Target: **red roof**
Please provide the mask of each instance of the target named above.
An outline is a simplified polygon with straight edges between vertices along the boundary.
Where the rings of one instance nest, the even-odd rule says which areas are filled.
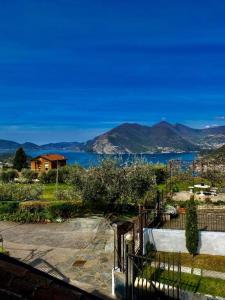
[[[44,155],[39,155],[39,156],[33,159],[34,160],[39,159],[37,158],[41,158],[51,161],[58,161],[67,160],[63,155],[59,154],[42,154]]]

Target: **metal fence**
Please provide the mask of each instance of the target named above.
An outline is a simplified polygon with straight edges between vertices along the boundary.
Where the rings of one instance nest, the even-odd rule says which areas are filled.
[[[210,231],[225,232],[225,214],[214,212],[199,212],[197,213],[198,219],[198,230],[203,231]],[[160,228],[171,229],[176,229],[183,230],[185,229],[186,215],[187,214],[180,214],[177,216],[173,217],[167,216],[169,215],[162,214],[160,218],[161,220],[160,224]]]
[[[162,299],[179,299],[180,293],[181,271],[180,255],[172,256],[159,254],[155,254],[148,256],[141,256],[130,254],[126,255],[127,262],[126,277],[126,299],[137,300],[141,299],[144,300],[151,299],[155,300]]]

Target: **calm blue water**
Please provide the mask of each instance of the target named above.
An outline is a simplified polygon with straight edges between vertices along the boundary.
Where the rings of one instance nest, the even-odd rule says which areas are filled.
[[[59,153],[65,156],[68,160],[68,164],[77,164],[81,165],[86,168],[91,166],[95,166],[99,164],[104,158],[117,157],[122,160],[125,164],[127,162],[131,162],[136,159],[142,159],[149,163],[166,163],[170,160],[181,160],[185,164],[190,163],[197,158],[198,153],[183,153],[177,154],[179,153],[159,154],[125,154],[114,156],[116,155],[104,155],[92,153],[80,153],[69,151],[50,151],[45,150],[41,151],[31,151],[26,153],[34,157],[44,153]]]

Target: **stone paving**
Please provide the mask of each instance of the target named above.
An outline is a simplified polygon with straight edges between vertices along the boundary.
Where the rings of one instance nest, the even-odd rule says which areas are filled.
[[[10,255],[19,259],[54,276],[76,285],[89,291],[98,291],[109,295],[111,292],[111,278],[113,263],[113,230],[107,220],[101,217],[94,217],[72,219],[66,222],[58,224],[53,223],[49,224],[17,224],[9,222],[0,222],[0,234],[2,234],[4,239],[4,246],[10,253]]]

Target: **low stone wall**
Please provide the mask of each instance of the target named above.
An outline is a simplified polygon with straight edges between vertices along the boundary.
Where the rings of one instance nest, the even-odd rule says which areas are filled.
[[[176,252],[188,253],[186,247],[185,230],[157,229],[144,228],[144,254],[145,252],[145,246],[148,241],[154,244],[157,251]],[[220,232],[201,231],[199,234],[199,251],[198,249],[199,254],[221,255],[225,255],[225,232]]]

